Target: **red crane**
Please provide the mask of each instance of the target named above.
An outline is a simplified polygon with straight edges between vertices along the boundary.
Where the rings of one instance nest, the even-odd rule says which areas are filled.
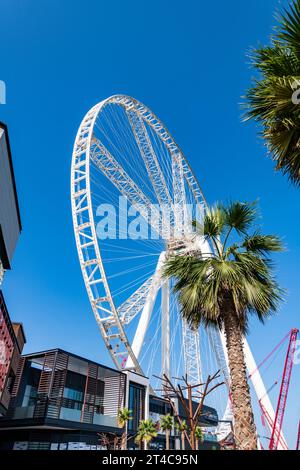
[[[300,421],[299,419],[298,430],[297,441],[296,446],[296,450],[300,450]]]
[[[274,423],[272,419],[265,408],[261,402],[259,402],[262,413],[262,423],[265,429],[267,430],[267,423],[269,427],[269,429],[273,429]],[[281,446],[284,450],[288,450],[288,448],[284,440],[280,435],[280,432],[279,435],[279,442]]]
[[[278,445],[280,438],[285,410],[287,398],[290,382],[293,365],[293,361],[296,344],[298,329],[292,329],[290,333],[290,337],[282,378],[280,391],[275,416],[269,447],[269,450],[277,450]]]

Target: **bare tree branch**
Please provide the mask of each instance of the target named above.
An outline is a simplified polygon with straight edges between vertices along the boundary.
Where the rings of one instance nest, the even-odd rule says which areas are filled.
[[[215,374],[209,375],[205,383],[189,384],[187,375],[183,376],[180,378],[172,378],[185,384],[183,386],[178,382],[176,386],[164,373],[162,377],[154,376],[162,382],[162,388],[156,390],[163,393],[164,398],[168,401],[175,417],[182,427],[183,421],[174,402],[174,398],[177,398],[178,402],[180,402],[188,423],[189,435],[187,430],[183,431],[186,438],[190,446],[194,451],[195,447],[195,431],[202,413],[204,402],[207,396],[217,388],[225,383],[223,382],[211,386],[212,382],[220,377],[220,369]],[[194,401],[199,401],[195,411],[194,410]],[[185,391],[187,394],[187,399],[185,396]]]

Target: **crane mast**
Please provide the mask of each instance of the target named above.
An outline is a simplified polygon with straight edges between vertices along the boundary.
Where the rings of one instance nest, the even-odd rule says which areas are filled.
[[[269,447],[269,450],[277,450],[278,444],[280,440],[280,437],[285,410],[287,398],[290,382],[293,365],[293,361],[296,344],[298,329],[292,329],[290,333],[290,338],[283,372],[280,391],[275,416]]]
[[[300,450],[300,419],[299,421],[298,428],[297,441],[296,446],[296,450]]]

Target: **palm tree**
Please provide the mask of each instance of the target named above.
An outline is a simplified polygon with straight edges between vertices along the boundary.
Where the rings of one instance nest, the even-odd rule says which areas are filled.
[[[278,304],[282,297],[282,292],[272,275],[272,266],[269,258],[270,252],[282,251],[282,244],[275,235],[263,235],[257,231],[249,235],[257,214],[255,204],[235,202],[225,207],[221,205],[208,209],[203,221],[203,226],[197,228],[213,249],[212,254],[207,256],[178,255],[170,258],[166,261],[164,276],[175,278],[174,290],[178,295],[183,317],[194,327],[202,323],[206,326],[211,325],[225,331],[231,381],[231,389],[237,446],[241,449],[256,449],[256,433],[247,378],[243,348],[243,336],[247,331],[249,315],[254,314],[262,321],[277,309]]]
[[[199,442],[202,443],[204,439],[203,436],[202,430],[200,426],[197,426],[195,429],[196,448],[197,451],[199,448]]]
[[[174,425],[174,421],[172,416],[169,414],[166,415],[161,417],[160,424],[161,429],[165,432],[166,436],[166,450],[169,450],[170,448],[170,434],[172,429]]]
[[[300,184],[300,66],[300,0],[293,0],[289,10],[285,9],[279,17],[279,23],[271,39],[271,45],[253,50],[251,54],[251,58],[254,68],[258,70],[260,75],[259,79],[255,79],[252,86],[246,93],[246,110],[245,120],[252,118],[262,124],[262,135],[276,164],[276,169],[288,175],[289,179],[296,185]]]
[[[180,433],[181,439],[181,450],[185,450],[185,433],[187,429],[187,425],[185,420],[180,421],[182,422],[176,422],[175,424],[176,430]]]
[[[128,421],[132,419],[132,410],[131,410],[127,408],[123,408],[118,410],[118,417],[117,415],[118,422],[118,426],[123,429],[122,438],[121,448],[126,450],[127,442],[127,425]]]
[[[142,447],[142,443],[144,443],[144,448],[146,451],[148,443],[154,438],[157,437],[157,429],[155,424],[152,419],[148,419],[140,421],[138,428],[138,432],[135,440],[140,446],[140,450]]]

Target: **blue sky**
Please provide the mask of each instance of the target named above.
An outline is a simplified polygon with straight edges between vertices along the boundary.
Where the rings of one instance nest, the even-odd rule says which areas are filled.
[[[24,322],[28,341],[26,352],[58,346],[105,363],[110,361],[100,338],[89,306],[80,272],[73,234],[70,206],[69,186],[72,146],[79,123],[87,110],[97,102],[115,93],[129,94],[148,105],[167,125],[191,163],[209,202],[232,199],[253,200],[258,198],[262,215],[261,223],[263,230],[281,235],[289,249],[276,257],[278,279],[288,291],[287,299],[278,315],[264,327],[253,320],[249,340],[257,361],[263,358],[291,327],[299,326],[298,309],[300,299],[298,275],[300,226],[298,222],[300,191],[290,185],[284,176],[276,174],[253,124],[242,123],[239,103],[253,73],[249,66],[246,54],[251,46],[267,42],[274,20],[274,9],[287,3],[274,0],[215,2],[153,0],[149,2],[116,0],[104,1],[51,0],[33,1],[2,0],[0,22],[1,59],[0,77],[7,85],[7,104],[0,107],[0,119],[8,124],[19,196],[23,230],[14,258],[12,271],[7,274],[3,288],[12,319]],[[291,447],[295,445],[297,423],[300,416],[299,391],[299,365],[294,371],[285,424]]]

